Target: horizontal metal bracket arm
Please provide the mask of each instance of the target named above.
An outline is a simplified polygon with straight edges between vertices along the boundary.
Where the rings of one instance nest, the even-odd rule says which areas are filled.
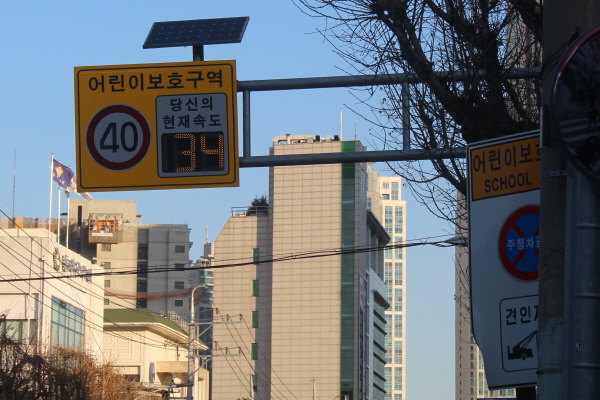
[[[462,158],[466,158],[466,151],[464,147],[458,147],[460,148],[424,150],[406,150],[406,151],[394,150],[333,153],[303,154],[275,156],[262,156],[240,157],[240,168],[257,167],[301,165],[328,164],[370,162],[395,161],[407,161],[437,159]]]

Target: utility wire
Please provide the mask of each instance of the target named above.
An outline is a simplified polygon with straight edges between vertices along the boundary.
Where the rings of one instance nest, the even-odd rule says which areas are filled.
[[[316,250],[288,254],[268,259],[254,261],[254,260],[202,267],[197,266],[185,268],[185,271],[226,268],[288,261],[324,257],[347,254],[356,254],[394,249],[406,248],[424,245],[433,245],[439,247],[453,247],[455,246],[444,241],[428,242],[420,241],[412,243],[399,243],[382,246],[361,246],[350,248],[343,248]],[[102,276],[114,276],[136,274],[137,270],[133,270],[114,272],[86,273],[80,273],[75,275],[83,278],[87,277]],[[160,268],[156,267],[154,271],[146,271],[150,273],[177,271],[181,271],[181,269],[171,268]],[[29,278],[18,278],[6,279],[2,278],[0,282],[10,282],[25,281]],[[39,279],[63,279],[73,277],[71,276],[53,276],[42,278],[34,278],[34,280]],[[250,260],[250,258],[239,259],[242,260]]]
[[[120,337],[124,339],[148,345],[159,348],[163,348],[163,343],[158,340],[150,339],[151,340],[160,344],[161,345],[155,345],[148,343],[141,342],[112,332],[106,332],[109,334]],[[20,260],[11,252],[7,251],[12,257],[24,266],[32,271],[33,271],[39,278],[40,274],[34,271],[27,264]],[[86,307],[81,304],[79,304],[83,310],[99,317],[104,321],[104,316],[99,314],[92,310]],[[29,250],[13,236],[9,236],[27,251],[34,256],[36,255],[33,252]],[[139,336],[139,333],[126,329],[122,327],[118,324],[111,321],[106,321],[115,325],[115,326],[123,328],[126,331]],[[15,275],[17,274],[11,269],[7,265],[0,261],[0,265],[4,266],[8,270]],[[73,281],[69,280],[69,286],[74,290],[78,290],[73,285]],[[47,308],[51,310],[51,306],[46,305],[42,303],[39,299],[37,299],[37,302],[40,303]],[[51,298],[43,293],[39,293],[44,297],[50,300],[53,300]],[[79,286],[79,289],[83,291],[87,291],[87,288]],[[100,332],[104,332],[103,327],[102,329],[96,328],[92,328]],[[49,284],[50,286],[57,290],[59,289],[50,283]],[[1,282],[7,282],[11,284],[16,287],[11,281],[6,281],[0,281]],[[42,245],[38,242],[34,240],[36,239],[30,236],[29,236],[36,243]],[[68,278],[79,277],[79,275],[66,277]],[[18,289],[24,294],[28,294],[21,289]],[[66,316],[66,317],[73,320],[75,318]],[[6,250],[3,243],[0,243],[5,250]],[[31,280],[36,280],[35,278]]]
[[[230,335],[234,341],[236,345],[241,348],[237,340],[229,328],[228,324],[225,325]],[[248,364],[255,374],[258,376],[258,371],[257,373],[255,366],[254,368],[244,352],[243,354]],[[284,399],[288,400],[288,399],[279,388],[278,389],[271,380],[271,387],[277,390]],[[265,381],[269,380],[266,373],[264,371],[260,366],[259,363],[255,363],[258,368],[264,377]],[[234,324],[234,328],[238,336],[242,342],[245,342],[237,329]],[[280,398],[275,393],[271,393],[277,398]],[[244,315],[240,314],[240,319],[243,320],[243,316]],[[257,346],[260,352],[260,347],[257,342]],[[220,310],[216,309],[218,314],[220,314]],[[246,348],[251,354],[251,349],[247,349],[247,345]],[[253,336],[254,342],[256,341]]]
[[[268,365],[271,370],[279,380],[281,383],[292,396],[298,400],[298,399],[294,393],[288,388],[273,368],[271,364],[265,356],[263,352],[262,351],[260,346],[258,346],[259,351],[263,356],[267,362]],[[254,342],[257,342],[255,337],[250,329],[247,322],[243,316],[242,314],[241,317],[243,321]]]

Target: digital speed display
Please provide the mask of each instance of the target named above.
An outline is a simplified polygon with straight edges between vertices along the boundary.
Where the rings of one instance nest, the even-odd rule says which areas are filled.
[[[183,133],[163,133],[161,136],[161,174],[168,174],[175,173],[180,175],[208,172],[212,173],[225,171],[225,136],[224,132],[187,132]]]
[[[160,96],[156,99],[157,111],[158,171],[160,177],[174,177],[216,176],[229,174],[228,157],[229,153],[227,135],[227,96],[222,93],[211,93],[209,94],[193,94],[169,96]]]

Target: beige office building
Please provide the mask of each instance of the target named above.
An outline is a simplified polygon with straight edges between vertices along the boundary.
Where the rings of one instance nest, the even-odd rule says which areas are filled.
[[[214,313],[212,387],[212,399],[293,399],[319,398],[332,400],[338,398],[383,400],[385,393],[385,311],[389,306],[384,282],[383,251],[364,251],[385,244],[391,239],[375,214],[367,209],[369,170],[365,163],[271,167],[268,206],[236,208],[214,244]],[[367,150],[357,141],[343,142],[329,136],[277,136],[271,151],[272,155],[327,153]]]
[[[192,245],[189,239],[189,227],[184,224],[150,224],[141,222],[142,216],[137,213],[137,203],[133,201],[91,200],[71,200],[69,207],[69,226],[68,233],[70,247],[90,259],[110,273],[127,273],[106,276],[104,282],[106,308],[145,308],[158,313],[162,313],[185,326],[189,318],[189,290],[197,283],[185,268],[190,267],[189,252]],[[67,229],[63,227],[62,236],[66,237]]]

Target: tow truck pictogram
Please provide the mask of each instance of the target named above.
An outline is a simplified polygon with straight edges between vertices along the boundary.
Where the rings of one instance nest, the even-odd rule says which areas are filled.
[[[527,348],[527,346],[536,335],[538,331],[536,330],[523,339],[523,340],[513,347],[512,352],[510,350],[510,346],[507,346],[508,360],[512,360],[521,358],[524,362],[528,358],[533,357],[533,351],[531,348]]]

